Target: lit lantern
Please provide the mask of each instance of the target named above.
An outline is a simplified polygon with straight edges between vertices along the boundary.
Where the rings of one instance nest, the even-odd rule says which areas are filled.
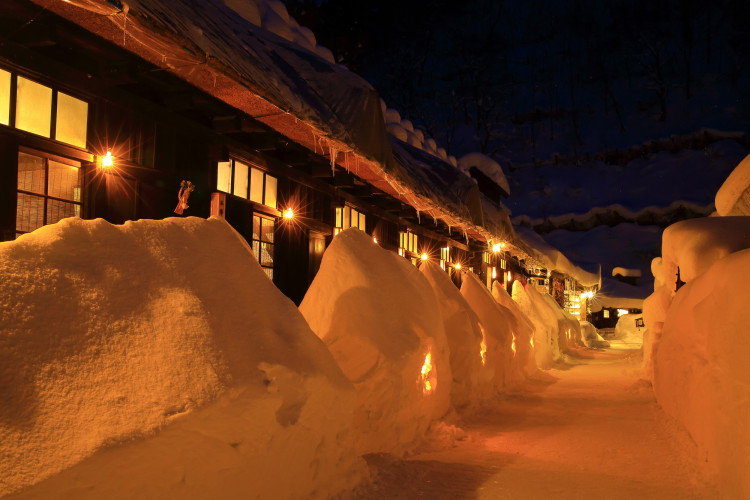
[[[422,387],[423,394],[428,394],[432,392],[436,385],[433,374],[432,375],[433,369],[431,352],[427,352],[423,365],[421,369],[420,380]]]
[[[462,266],[461,265],[460,263],[457,263],[454,265],[455,269],[460,271]]]
[[[283,211],[283,215],[284,219],[289,220],[293,219],[294,217],[294,212],[292,208],[290,206]]]
[[[373,237],[373,242],[376,244],[378,244],[378,240],[377,237]]]
[[[512,340],[511,347],[514,357],[516,353],[516,337],[515,333],[512,332]]]
[[[534,336],[530,337],[530,344],[533,350],[534,346],[534,341],[533,337]]]
[[[513,281],[512,280],[512,275],[511,271],[508,271],[507,274],[507,282]]]
[[[424,251],[421,255],[421,260],[423,261],[427,261],[429,258],[428,254],[425,252]]]
[[[501,247],[500,243],[496,243],[498,244],[494,244],[492,248],[493,253],[499,253],[501,248]]]
[[[497,271],[496,267],[492,267],[492,274],[491,272],[492,278],[493,280],[497,278]]]
[[[106,155],[100,159],[100,163],[102,168],[111,168],[113,165],[113,158],[111,152],[112,151],[107,151]]]
[[[486,364],[486,355],[487,349],[485,332],[481,324],[482,323],[478,323],[479,328],[482,335],[482,339],[480,343],[480,357],[482,365],[485,366]]]

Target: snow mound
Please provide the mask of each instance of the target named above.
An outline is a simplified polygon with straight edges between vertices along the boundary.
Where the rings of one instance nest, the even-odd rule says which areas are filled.
[[[580,322],[583,341],[586,347],[595,348],[603,348],[608,347],[611,345],[600,336],[596,327],[588,321],[582,321]]]
[[[469,407],[492,395],[490,380],[491,374],[484,366],[481,344],[483,340],[479,319],[446,273],[437,264],[427,261],[420,266],[420,270],[430,283],[439,302],[447,339],[450,351],[450,362],[453,380],[451,395],[452,406],[456,409]]]
[[[615,338],[626,343],[642,344],[643,341],[645,326],[638,326],[639,322],[638,320],[643,320],[643,314],[626,314],[619,317],[618,321],[615,328]]]
[[[742,250],[716,262],[702,274],[681,288],[675,295],[667,312],[660,339],[653,352],[653,385],[659,403],[666,412],[687,428],[699,449],[702,460],[719,473],[719,482],[722,486],[722,498],[750,498],[750,428],[747,424],[747,416],[750,412],[750,344],[747,340],[750,312],[746,282],[736,277],[750,274],[750,250]]]
[[[0,385],[4,400],[0,408],[0,495],[39,483],[22,493],[31,497],[66,496],[71,498],[204,497],[325,498],[353,487],[365,470],[353,450],[350,429],[355,393],[333,359],[293,305],[269,282],[246,244],[224,220],[195,218],[136,221],[118,227],[103,221],[68,218],[0,245]]]
[[[324,341],[345,374],[354,384],[357,394],[357,403],[354,416],[355,446],[360,453],[386,452],[402,453],[410,450],[422,439],[431,423],[444,415],[450,407],[451,374],[448,344],[438,302],[427,279],[406,260],[382,248],[363,232],[357,229],[348,229],[336,236],[323,257],[320,269],[299,308],[315,333]]]
[[[557,344],[557,323],[554,314],[549,308],[537,290],[532,286],[524,287],[519,281],[515,281],[512,286],[512,298],[534,327],[534,334],[533,338],[535,359],[538,366],[543,369],[549,369],[554,361],[560,358],[559,348],[554,349]]]
[[[722,216],[735,216],[742,215],[746,216],[750,215],[750,155],[747,155],[730,174],[719,189],[715,198],[716,211]]]
[[[510,311],[496,302],[489,290],[485,287],[472,272],[464,272],[462,280],[461,293],[480,320],[480,327],[486,346],[486,368],[491,371],[493,385],[497,391],[504,391],[515,382],[512,371],[514,354],[512,350],[513,343],[512,322],[512,315]]]
[[[715,262],[734,252],[750,247],[750,216],[727,216],[685,220],[669,226],[663,233],[662,244],[661,281],[674,285],[679,267],[680,279],[684,282],[690,282],[702,274]]]
[[[510,194],[510,188],[506,177],[500,165],[493,159],[479,152],[473,152],[465,155],[458,159],[458,167],[468,175],[470,168],[475,167],[485,175],[491,179],[507,193]]]
[[[511,315],[511,327],[513,338],[512,350],[514,351],[513,368],[512,372],[516,380],[521,381],[525,377],[534,375],[538,371],[535,359],[534,349],[532,345],[535,328],[532,323],[506,291],[501,282],[494,282],[491,291],[492,295],[498,304],[508,310]]]

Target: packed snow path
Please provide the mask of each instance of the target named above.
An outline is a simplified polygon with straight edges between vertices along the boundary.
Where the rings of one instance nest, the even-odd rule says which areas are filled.
[[[719,498],[714,489],[702,480],[701,465],[686,458],[692,444],[686,435],[677,430],[657,405],[650,386],[638,377],[636,360],[630,350],[613,348],[605,351],[582,351],[569,365],[548,372],[558,380],[530,384],[525,391],[506,397],[492,409],[481,412],[459,424],[467,434],[464,440],[401,461],[381,454],[368,457],[368,462],[376,477],[375,483],[358,497],[364,499],[386,498],[397,499],[429,498],[434,499],[658,499]]]

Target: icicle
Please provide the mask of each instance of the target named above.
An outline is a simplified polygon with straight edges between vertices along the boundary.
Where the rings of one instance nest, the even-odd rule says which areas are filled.
[[[127,17],[129,10],[129,6],[126,2],[122,2],[122,11],[124,15],[123,30],[123,46],[124,46],[126,42],[127,28]]]
[[[336,147],[332,145],[330,141],[328,142],[330,157],[332,171],[332,175],[335,175],[335,170],[336,160],[338,153],[338,151]]]

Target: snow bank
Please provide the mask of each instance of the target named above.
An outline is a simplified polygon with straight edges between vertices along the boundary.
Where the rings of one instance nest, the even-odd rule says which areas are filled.
[[[615,328],[615,338],[626,343],[642,344],[644,335],[645,326],[638,326],[638,320],[643,320],[643,314],[626,314],[619,317],[618,321]]]
[[[513,372],[516,380],[523,380],[524,377],[534,375],[538,371],[535,358],[533,343],[533,339],[535,328],[529,319],[506,291],[502,284],[494,281],[492,289],[492,295],[498,304],[507,309],[511,314],[511,328],[513,336],[513,349],[514,353],[513,366]]]
[[[724,498],[749,498],[750,494],[750,428],[746,421],[750,410],[750,344],[747,340],[750,312],[746,282],[738,277],[750,275],[750,250],[742,250],[715,262],[710,268],[680,289],[675,295],[667,313],[658,347],[654,352],[654,388],[658,401],[665,411],[685,426],[706,458],[708,465],[718,470]]]
[[[747,155],[730,174],[719,189],[715,198],[716,211],[722,216],[750,215],[750,155]]]
[[[734,252],[750,247],[750,217],[744,216],[731,216],[727,217],[713,217],[687,220],[676,223],[665,229],[662,239],[662,251],[661,278],[663,282],[674,285],[676,281],[678,266],[680,273],[680,279],[685,282],[690,282],[702,274],[715,262]]]
[[[463,272],[462,277],[461,293],[479,318],[486,346],[486,367],[491,370],[493,385],[497,391],[503,391],[516,381],[512,372],[514,355],[513,350],[512,315],[510,311],[496,302],[489,290],[485,287],[472,272]]]
[[[580,324],[583,342],[586,347],[595,348],[604,348],[610,346],[610,344],[600,336],[596,327],[588,321],[581,321]]]
[[[360,453],[382,452],[402,453],[414,447],[424,435],[431,423],[445,414],[450,406],[451,374],[448,345],[438,301],[427,279],[407,261],[373,243],[371,238],[358,229],[348,229],[336,236],[323,257],[320,269],[299,308],[315,333],[324,341],[345,374],[354,384],[358,396],[354,414],[355,446]]]
[[[525,287],[519,282],[514,281],[512,291],[512,298],[534,327],[534,334],[533,338],[535,359],[537,366],[543,369],[549,369],[555,360],[560,359],[561,355],[559,351],[557,336],[557,319],[537,290],[533,286]]]
[[[0,408],[0,495],[39,483],[22,494],[32,497],[109,498],[217,497],[326,498],[352,487],[363,475],[363,467],[353,451],[350,430],[355,392],[323,344],[312,332],[294,306],[266,277],[246,244],[224,220],[192,218],[129,222],[117,227],[104,221],[69,218],[0,245],[0,384],[4,400]]]
[[[431,285],[438,300],[450,351],[450,362],[453,380],[451,391],[452,406],[456,409],[469,407],[491,396],[493,392],[491,381],[492,374],[485,364],[486,353],[482,352],[483,335],[480,326],[480,320],[446,273],[437,264],[428,261],[421,264],[420,269]]]
[[[507,193],[510,194],[510,188],[506,177],[500,165],[493,159],[479,152],[473,152],[465,155],[458,159],[458,167],[468,175],[470,168],[475,167],[485,175],[491,179]]]

